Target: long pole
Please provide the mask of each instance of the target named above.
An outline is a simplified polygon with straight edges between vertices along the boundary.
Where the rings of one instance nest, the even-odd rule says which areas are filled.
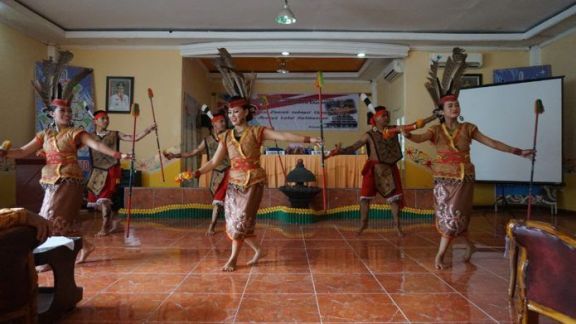
[[[153,92],[151,88],[148,88],[148,96],[150,101],[153,119],[153,122],[156,124],[155,131],[157,146],[158,153],[160,164],[162,179],[163,182],[165,182],[165,175],[163,166],[163,162],[162,158],[163,156],[161,153],[158,131],[158,127],[155,116],[155,111],[153,101]]]
[[[533,199],[532,192],[534,176],[535,158],[535,152],[533,154],[531,160],[531,171],[529,187],[528,196],[527,220],[530,220],[532,207],[532,201]],[[537,99],[535,102],[535,116],[536,114],[534,130],[533,145],[532,150],[533,148],[533,152],[537,151],[536,150],[537,138],[538,129],[539,115],[544,112],[544,108],[541,100]]]
[[[324,144],[323,109],[322,87],[323,85],[323,74],[319,71],[317,74],[316,86],[318,89],[319,113],[320,117],[320,135],[322,142],[320,146],[321,152],[321,165],[323,176],[322,182],[323,182],[322,190],[323,206],[324,214],[327,210],[327,204],[326,181],[326,176],[327,176],[325,164]]]
[[[135,153],[136,131],[137,118],[140,112],[139,104],[135,103],[132,110],[132,114],[134,118],[133,127],[132,139],[131,158],[130,168],[129,183],[129,190],[127,212],[127,224],[125,233],[125,237],[128,238],[130,232],[131,210],[132,204],[133,180],[135,168]]]

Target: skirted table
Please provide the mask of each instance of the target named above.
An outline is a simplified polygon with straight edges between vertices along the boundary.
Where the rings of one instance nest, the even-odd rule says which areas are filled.
[[[316,176],[317,182],[310,183],[311,186],[322,186],[324,175],[321,166],[321,159],[320,155],[262,155],[260,159],[261,165],[267,173],[267,188],[277,188],[285,184],[285,177],[284,170],[287,174],[294,169],[298,160],[302,158],[305,168],[309,170]],[[361,184],[361,171],[367,158],[367,155],[339,155],[325,160],[326,172],[326,184],[327,188],[360,188]],[[204,188],[209,188],[210,172],[201,176],[199,180],[199,187]],[[202,164],[207,162],[206,155],[203,155]]]

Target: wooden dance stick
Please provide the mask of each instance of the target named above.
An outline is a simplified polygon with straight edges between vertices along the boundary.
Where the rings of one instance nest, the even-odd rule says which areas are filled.
[[[153,119],[153,121],[156,126],[155,131],[157,146],[158,153],[159,157],[161,172],[162,177],[162,181],[165,182],[165,175],[163,165],[162,157],[159,140],[158,129],[158,125],[156,121],[153,100],[153,92],[151,88],[148,88],[148,96],[150,101]]]

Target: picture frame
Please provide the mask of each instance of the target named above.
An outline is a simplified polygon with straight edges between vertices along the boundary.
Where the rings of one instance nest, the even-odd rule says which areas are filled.
[[[108,76],[106,79],[106,111],[109,113],[130,113],[134,98],[134,77],[122,76]]]
[[[464,74],[462,77],[462,84],[461,88],[465,88],[476,87],[482,85],[482,74]]]

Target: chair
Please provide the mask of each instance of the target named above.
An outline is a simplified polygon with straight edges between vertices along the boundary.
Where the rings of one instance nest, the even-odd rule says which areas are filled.
[[[507,226],[507,234],[510,244],[510,274],[509,297],[514,297],[517,285],[519,290],[520,308],[518,314],[518,323],[538,323],[539,313],[563,323],[576,323],[576,240],[573,236],[560,232],[550,224],[534,221],[523,221],[511,220]]]
[[[32,252],[35,247],[39,244],[36,239],[36,232],[34,228],[26,226],[17,226],[0,232],[0,323],[37,323],[37,277]]]

